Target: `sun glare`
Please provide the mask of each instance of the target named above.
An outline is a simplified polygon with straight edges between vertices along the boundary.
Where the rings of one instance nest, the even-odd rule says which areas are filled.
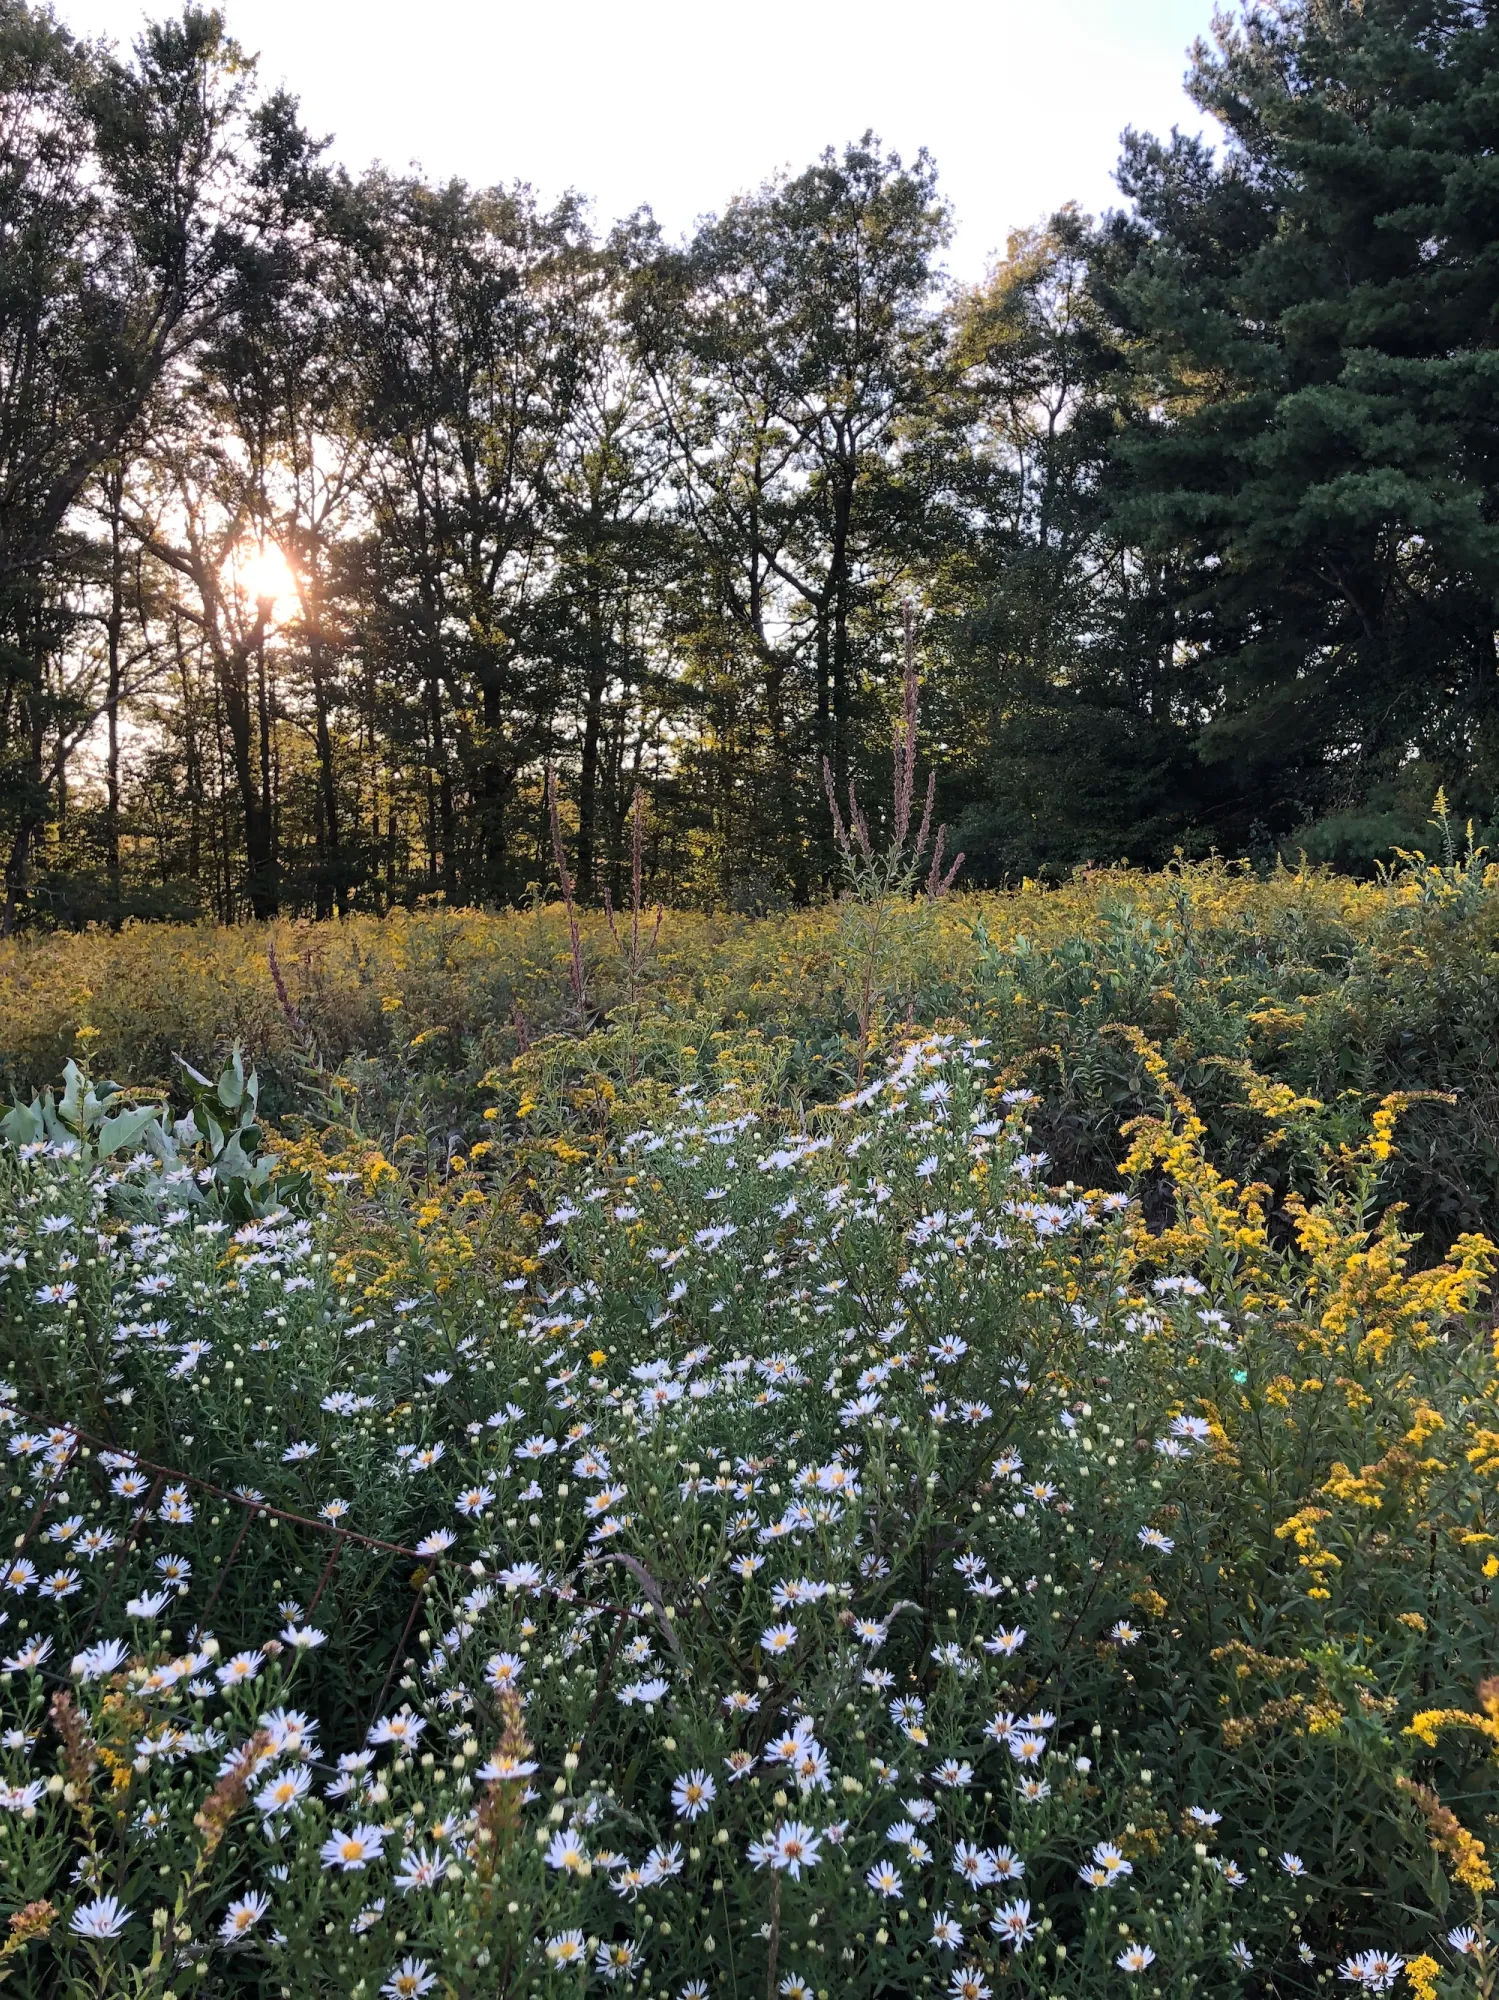
[[[226,565],[226,579],[237,594],[250,606],[268,605],[269,623],[280,623],[295,613],[298,602],[296,577],[283,551],[273,540],[255,544],[245,544],[234,551]]]

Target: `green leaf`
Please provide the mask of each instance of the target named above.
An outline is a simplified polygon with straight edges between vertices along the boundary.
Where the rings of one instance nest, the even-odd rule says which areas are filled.
[[[233,1135],[218,1154],[214,1162],[216,1175],[222,1179],[247,1178],[252,1170],[252,1162],[240,1145],[238,1135]]]
[[[29,1105],[16,1102],[0,1122],[0,1131],[11,1144],[18,1146],[40,1142],[45,1135],[39,1103],[34,1101]]]
[[[133,1145],[136,1141],[157,1118],[157,1106],[147,1106],[132,1109],[104,1120],[98,1135],[98,1158],[103,1159],[109,1157],[117,1151]]]
[[[84,1078],[76,1063],[70,1058],[64,1068],[65,1088],[63,1097],[58,1107],[58,1115],[64,1123],[75,1131],[80,1128],[82,1117],[82,1101],[84,1086]]]

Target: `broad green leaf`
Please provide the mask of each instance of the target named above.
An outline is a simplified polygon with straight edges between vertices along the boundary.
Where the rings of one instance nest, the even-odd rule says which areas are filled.
[[[35,1101],[29,1105],[16,1102],[0,1122],[0,1132],[15,1146],[37,1143],[44,1138],[44,1130],[39,1103]]]
[[[158,1107],[147,1106],[133,1108],[103,1121],[98,1133],[98,1155],[100,1159],[109,1157],[117,1151],[132,1146],[157,1119]]]

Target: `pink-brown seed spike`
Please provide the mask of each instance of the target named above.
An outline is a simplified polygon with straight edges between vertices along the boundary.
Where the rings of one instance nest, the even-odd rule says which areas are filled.
[[[824,786],[832,818],[836,843],[843,852],[847,853],[849,844],[848,836],[837,801],[836,790],[829,760],[824,756],[822,763]]]
[[[858,802],[854,782],[850,778],[849,787],[850,822],[852,835],[865,859],[872,860],[873,850],[865,815]]]
[[[922,818],[913,854],[913,866],[918,864],[922,855],[925,851],[930,832],[935,796],[936,775],[934,770],[929,775]]]

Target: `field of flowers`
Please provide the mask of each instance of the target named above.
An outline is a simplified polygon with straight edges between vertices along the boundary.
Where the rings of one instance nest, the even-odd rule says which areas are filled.
[[[1401,1994],[1499,1993],[1491,1855],[1499,1795],[1499,1413],[1481,1060],[1499,888],[1481,868],[1423,866],[1384,886],[1201,870],[1084,882],[1053,896],[860,903],[772,927],[669,918],[658,940],[582,930],[577,961],[563,920],[432,915],[310,940],[137,934],[18,946],[0,1008],[17,1078],[55,1057],[66,1078],[9,1113],[0,1145],[0,1415],[8,1461],[0,1604],[0,1982],[25,1995],[653,1995],[655,2000]],[[206,1051],[235,1029],[253,1035],[260,1077],[240,1058],[167,1082],[172,1047]],[[122,965],[148,985],[135,1044]],[[1341,1019],[1354,1064],[1329,1078]],[[94,1081],[127,1056],[137,1088]]]
[[[1461,855],[1443,826],[1447,863],[1413,863],[1388,882],[1364,883],[1314,870],[1255,875],[1221,863],[1186,865],[1161,874],[1095,870],[1056,890],[948,896],[869,936],[854,904],[761,919],[672,911],[638,943],[594,912],[580,916],[583,1005],[573,991],[567,917],[559,904],[510,913],[434,910],[319,925],[149,927],[0,941],[0,1096],[32,1095],[75,1057],[136,1086],[173,1087],[179,1053],[203,1064],[238,1041],[255,1056],[267,1113],[279,1122],[307,1109],[308,1084],[338,1078],[341,1107],[406,1170],[442,1172],[454,1146],[484,1139],[486,1111],[507,1135],[589,1141],[634,1110],[653,1111],[681,1086],[709,1096],[730,1082],[792,1116],[833,1099],[858,1071],[859,1020],[867,973],[876,972],[868,1041],[879,1050],[911,1027],[953,1021],[989,1039],[997,1064],[1038,1094],[1037,1131],[1060,1177],[1115,1186],[1125,1122],[1152,1107],[1155,1089],[1127,1030],[1144,1031],[1204,1120],[1209,1154],[1234,1178],[1290,1186],[1298,1163],[1268,1137],[1261,1083],[1322,1104],[1322,1135],[1351,1140],[1386,1093],[1416,1094],[1382,1192],[1407,1204],[1407,1222],[1438,1250],[1466,1229],[1499,1234],[1499,870]]]

